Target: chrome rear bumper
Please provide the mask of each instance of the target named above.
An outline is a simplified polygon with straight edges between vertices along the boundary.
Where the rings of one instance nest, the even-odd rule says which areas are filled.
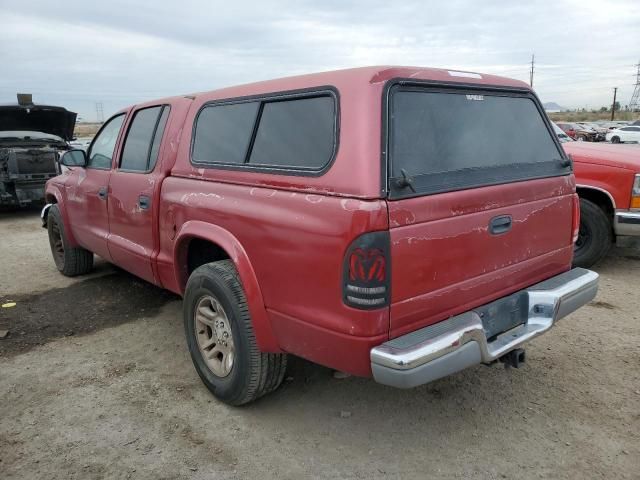
[[[528,296],[528,312],[525,322],[488,340],[479,308],[389,341],[372,349],[370,355],[373,378],[380,383],[401,388],[410,388],[438,379],[479,363],[490,363],[551,328],[554,323],[592,300],[596,295],[598,287],[598,274],[588,270],[576,268],[521,291]]]

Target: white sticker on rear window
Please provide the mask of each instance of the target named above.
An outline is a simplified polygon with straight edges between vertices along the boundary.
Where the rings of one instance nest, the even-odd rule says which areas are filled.
[[[454,71],[448,71],[449,76],[470,78],[480,79],[483,77],[479,74],[470,72]]]
[[[466,96],[467,100],[478,101],[482,101],[484,100],[484,96],[483,95],[467,94]]]

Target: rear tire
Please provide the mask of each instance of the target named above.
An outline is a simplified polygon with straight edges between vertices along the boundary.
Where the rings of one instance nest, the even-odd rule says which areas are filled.
[[[63,275],[71,277],[88,273],[92,270],[94,257],[93,253],[81,247],[70,247],[68,243],[66,231],[58,205],[52,205],[48,212],[47,219],[47,227],[50,246],[53,258],[57,268]]]
[[[620,142],[620,138],[618,136],[614,136],[613,138],[612,136],[611,142],[615,144],[619,144]]]
[[[188,281],[184,298],[184,324],[187,343],[195,369],[206,387],[220,400],[231,405],[242,405],[253,401],[277,388],[283,380],[287,363],[287,355],[259,352],[244,292],[237,272],[231,260],[224,260],[199,266],[191,275]]]
[[[574,247],[574,253],[573,266],[587,268],[601,260],[608,252],[613,242],[613,235],[611,222],[604,210],[594,203],[581,197],[580,202],[580,228],[578,240]]]
[[[577,136],[576,141],[583,142],[581,141],[586,141],[586,137],[581,135],[579,136]]]

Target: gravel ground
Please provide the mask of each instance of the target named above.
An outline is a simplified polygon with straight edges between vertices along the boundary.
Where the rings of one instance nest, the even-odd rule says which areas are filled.
[[[283,387],[248,407],[234,408],[218,403],[201,384],[190,362],[183,335],[180,299],[143,282],[101,261],[94,274],[76,280],[59,276],[51,260],[45,231],[40,228],[36,210],[18,213],[0,213],[0,301],[16,301],[16,307],[0,309],[0,329],[11,331],[0,343],[0,479],[57,479],[366,478],[515,478],[638,479],[640,475],[640,298],[636,289],[640,276],[640,243],[618,247],[596,268],[601,274],[601,290],[595,302],[562,321],[553,332],[534,341],[527,349],[527,364],[519,370],[480,366],[413,390],[400,391],[360,378],[335,379],[330,370],[293,358]]]

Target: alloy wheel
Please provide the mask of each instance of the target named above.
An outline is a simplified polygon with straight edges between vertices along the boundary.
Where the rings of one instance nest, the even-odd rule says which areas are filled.
[[[234,366],[235,356],[235,349],[231,324],[224,309],[218,300],[209,294],[200,299],[194,312],[194,324],[198,347],[208,368],[218,377],[227,377]]]

